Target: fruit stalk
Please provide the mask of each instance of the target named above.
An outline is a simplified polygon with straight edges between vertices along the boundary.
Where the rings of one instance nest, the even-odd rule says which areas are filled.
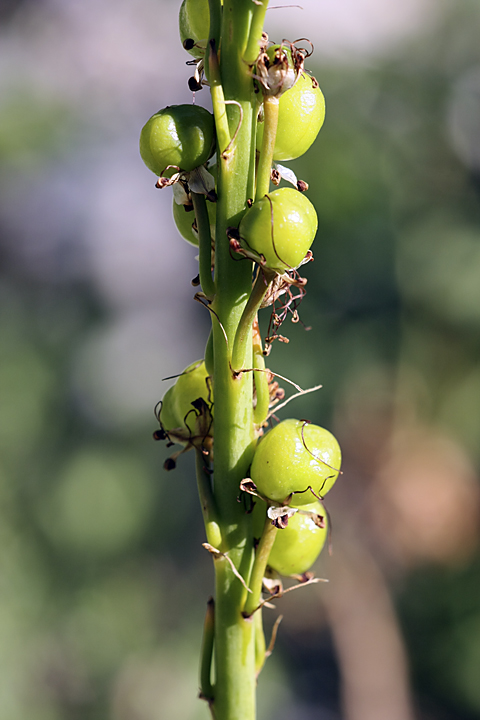
[[[270,184],[271,171],[273,159],[278,122],[279,108],[279,99],[274,96],[266,96],[264,99],[264,131],[259,163],[256,190],[256,200],[258,200],[268,193]]]
[[[243,612],[245,617],[250,617],[254,612],[258,610],[260,604],[263,579],[265,575],[266,568],[271,550],[275,541],[278,528],[274,525],[269,517],[267,517],[261,539],[256,550],[255,559],[250,582],[250,586],[252,591],[247,598]]]

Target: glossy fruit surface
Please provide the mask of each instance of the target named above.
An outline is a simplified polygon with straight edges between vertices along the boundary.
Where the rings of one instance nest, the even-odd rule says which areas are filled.
[[[165,108],[152,116],[142,129],[140,139],[140,154],[147,167],[158,176],[166,173],[171,176],[173,170],[165,171],[169,165],[176,166],[185,171],[190,171],[206,162],[210,156],[213,148],[214,136],[214,125],[213,116],[205,109],[196,105],[174,105]]]
[[[212,399],[207,382],[208,375],[206,369],[204,360],[192,364],[186,368],[177,380],[175,387],[174,407],[176,416],[181,419],[182,425],[185,424],[193,433],[195,428],[195,414],[191,403],[201,397],[207,404],[211,404]]]
[[[277,531],[275,540],[269,556],[268,565],[279,573],[284,575],[301,574],[309,570],[319,555],[326,541],[328,535],[327,516],[323,506],[319,501],[301,506],[302,511],[310,512],[322,516],[325,527],[321,528],[316,525],[312,517],[298,512],[289,519],[287,527]],[[253,512],[254,538],[259,539],[263,530],[266,516],[266,503],[257,499]]]
[[[172,210],[174,222],[180,235],[188,242],[193,245],[198,246],[199,242],[198,234],[193,229],[193,224],[195,220],[195,215],[194,210],[186,211],[184,205],[178,204],[173,200]]]
[[[298,512],[289,519],[287,527],[278,531],[268,561],[269,566],[283,575],[301,574],[309,570],[319,555],[326,542],[328,531],[326,513],[320,502],[316,502],[302,507],[301,509],[321,515],[324,519],[325,528],[321,528],[317,526],[312,518]]]
[[[296,492],[291,502],[293,507],[311,503],[314,496],[307,488],[311,486],[316,495],[323,497],[332,487],[339,473],[341,462],[341,452],[337,440],[329,431],[319,426],[288,418],[275,426],[261,439],[256,448],[252,462],[250,475],[260,494],[281,504],[292,492]]]
[[[195,57],[202,57],[208,40],[210,21],[210,16],[208,0],[183,0],[180,10],[179,17],[179,31],[182,44],[187,40],[193,40],[196,45],[187,51]]]
[[[174,402],[175,386],[170,387],[163,397],[159,417],[163,428],[167,431],[180,427],[182,423],[182,419],[177,418],[175,411]]]
[[[325,116],[325,100],[322,92],[312,77],[306,73],[302,73],[295,84],[279,98],[279,112],[277,132],[273,159],[277,161],[288,161],[300,157],[310,148],[317,136],[323,124]],[[261,148],[263,137],[264,123],[259,122],[257,126],[257,133],[256,137],[257,149]]]
[[[178,378],[175,384],[165,393],[160,414],[160,420],[164,429],[168,432],[177,428],[181,428],[191,433],[195,433],[196,413],[191,403],[201,397],[209,407],[212,402],[212,394],[207,383],[207,373],[203,359],[188,366]]]
[[[193,245],[198,247],[199,243],[199,233],[194,231],[192,226],[195,220],[195,213],[192,211],[186,211],[184,206],[176,203],[174,199],[173,204],[173,219],[180,234],[185,240]],[[216,214],[216,204],[209,201],[207,201],[207,209],[210,222],[210,226],[212,237],[214,237]]]
[[[239,226],[240,239],[251,249],[264,256],[268,267],[281,273],[288,269],[297,267],[301,263],[314,240],[318,224],[315,208],[305,195],[292,188],[280,188],[266,195],[250,207],[243,216]]]

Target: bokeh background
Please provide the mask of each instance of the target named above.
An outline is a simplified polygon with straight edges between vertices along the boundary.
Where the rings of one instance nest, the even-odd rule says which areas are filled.
[[[139,128],[154,111],[170,103],[189,102],[187,59],[177,37],[178,2],[170,0],[0,0],[0,716],[5,720],[207,720],[207,709],[197,698],[197,661],[205,602],[212,589],[211,560],[205,552],[191,457],[183,455],[174,473],[163,472],[166,449],[150,439],[156,424],[152,409],[169,384],[161,381],[202,356],[208,329],[208,314],[192,300],[191,278],[196,274],[195,250],[178,237],[171,218],[171,190],[158,191],[138,155]],[[320,219],[314,261],[304,270],[310,281],[300,315],[311,331],[286,323],[290,344],[274,346],[269,366],[305,387],[322,383],[323,390],[296,401],[279,415],[305,417],[333,429],[344,449],[344,473],[327,500],[333,523],[333,556],[322,555],[316,571],[331,581],[284,597],[266,619],[269,628],[279,611],[284,614],[274,655],[269,659],[259,685],[260,720],[473,720],[480,717],[480,558],[478,549],[480,434],[480,6],[476,0],[303,0],[302,8],[270,9],[266,28],[273,39],[309,37],[316,47],[308,68],[317,76],[327,100],[327,121],[311,152],[291,165],[309,187]],[[208,107],[207,89],[196,100]]]

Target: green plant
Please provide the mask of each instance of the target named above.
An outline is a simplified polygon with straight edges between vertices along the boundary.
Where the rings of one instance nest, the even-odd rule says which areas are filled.
[[[309,570],[319,555],[326,542],[328,531],[327,517],[321,502],[317,501],[303,506],[293,515],[289,518],[287,526],[277,533],[266,564],[274,571],[286,576],[302,574]],[[254,531],[255,537],[261,537],[267,517],[267,504],[261,500],[255,504],[253,512]]]
[[[267,194],[252,205],[243,216],[239,226],[240,241],[248,248],[253,250],[264,257],[266,267],[280,273],[300,265],[314,240],[318,224],[315,209],[306,196],[291,188],[281,188]]]
[[[159,111],[152,116],[143,127],[140,138],[140,153],[147,167],[157,175],[162,175],[172,166],[185,171],[190,171],[206,162],[212,153],[214,137],[214,124],[212,115],[202,107],[189,105],[174,105]]]
[[[178,378],[174,386],[167,391],[162,403],[159,419],[166,432],[178,427],[185,428],[193,432],[195,428],[195,409],[192,403],[201,399],[204,403],[211,402],[211,389],[209,385],[209,380],[204,361],[200,360],[188,366]]]
[[[201,449],[211,447],[213,432],[213,395],[211,385],[211,380],[207,373],[204,361],[197,361],[189,366],[181,373],[176,382],[165,394],[159,406],[157,417],[160,424],[161,430],[154,433],[154,439],[161,440],[167,438],[172,444],[177,443],[184,446],[184,450],[176,453],[167,460],[165,466],[169,471],[175,467],[177,456],[193,447]]]
[[[313,81],[303,70],[308,51],[291,43],[271,47],[263,28],[268,0],[208,0],[208,13],[205,0],[184,0],[180,10],[180,35],[184,48],[196,57],[195,70],[188,87],[197,92],[208,83],[212,99],[216,156],[206,165],[212,150],[209,113],[198,106],[173,106],[157,113],[142,130],[140,151],[148,167],[159,175],[157,187],[173,186],[175,198],[174,214],[182,236],[189,240],[192,225],[198,235],[199,289],[195,296],[208,310],[212,324],[204,361],[188,368],[166,394],[157,416],[161,427],[153,436],[182,444],[183,448],[166,462],[167,469],[173,469],[177,455],[193,447],[196,457],[197,483],[207,539],[205,546],[215,561],[215,600],[208,603],[200,672],[201,697],[207,700],[215,720],[254,720],[256,679],[267,655],[262,625],[263,583],[268,564],[289,574],[310,565],[324,541],[325,528],[310,488],[320,497],[331,485],[339,470],[340,456],[337,443],[326,431],[299,421],[286,421],[273,428],[260,440],[283,393],[264,361],[288,311],[298,320],[297,305],[304,293],[305,282],[297,269],[311,258],[310,249],[318,226],[313,204],[296,188],[269,189],[272,178],[278,184],[280,171],[272,169],[281,99],[292,93],[292,103],[302,115],[302,149],[312,142],[320,127],[317,94],[317,112],[309,114],[301,105],[305,82],[313,88]],[[292,485],[284,478],[280,491],[260,468],[268,467],[269,452],[281,449],[281,465],[290,461],[284,449],[298,434],[301,445],[293,447],[297,481]],[[268,500],[259,539],[255,543],[252,497],[261,494]],[[259,330],[258,311],[270,307],[270,330],[264,344]],[[304,532],[302,518],[317,518],[316,530],[309,526],[302,544],[308,551],[301,561],[297,556]],[[257,122],[260,113],[263,120],[263,136],[257,149]],[[193,143],[182,139],[195,130]],[[298,181],[297,188],[306,189],[306,184]]]
[[[188,52],[196,57],[199,57],[204,55],[208,39],[210,26],[210,13],[208,0],[183,0],[180,8],[179,19],[179,28],[180,38],[183,45]]]
[[[325,102],[323,94],[315,79],[306,73],[301,73],[293,87],[279,98],[278,119],[278,124],[273,155],[273,159],[279,161],[288,161],[300,157],[310,148],[317,136],[323,124],[325,116]],[[263,140],[264,122],[259,122],[257,126],[256,142],[257,147],[261,147]],[[291,128],[295,128],[294,133]]]
[[[339,474],[341,461],[341,452],[337,440],[329,431],[319,426],[288,418],[272,428],[260,441],[256,449],[251,468],[251,477],[261,495],[275,502],[283,503],[294,492],[293,504],[300,505],[311,503],[314,498],[312,492],[318,497],[323,497],[332,487]]]
[[[196,228],[195,215],[193,211],[193,206],[189,206],[188,210],[186,205],[180,204],[173,200],[173,218],[180,235],[188,242],[193,245],[198,246],[199,242],[199,238],[198,229]],[[216,207],[214,203],[208,202],[206,204],[209,220],[211,233],[214,235],[216,214]]]

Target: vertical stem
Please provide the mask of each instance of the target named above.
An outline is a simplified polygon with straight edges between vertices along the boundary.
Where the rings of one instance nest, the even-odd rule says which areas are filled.
[[[202,644],[200,670],[200,696],[211,703],[214,697],[214,690],[211,681],[211,670],[213,653],[214,639],[214,602],[213,598],[209,598],[207,604],[207,608],[204,625]]]
[[[268,6],[268,0],[257,0],[255,7],[251,25],[248,44],[244,56],[244,61],[249,65],[253,65],[255,62],[259,53],[262,34],[266,11]]]
[[[251,336],[252,326],[262,301],[271,283],[275,277],[276,273],[267,269],[258,271],[256,280],[249,298],[245,306],[237,328],[232,351],[232,369],[237,371],[247,367],[245,363],[245,354],[247,347],[247,340]]]
[[[215,450],[214,489],[223,541],[222,547],[248,584],[254,554],[250,515],[246,514],[242,503],[237,502],[240,482],[247,474],[254,447],[252,398],[253,386],[251,373],[235,378],[230,367],[231,353],[238,324],[252,288],[252,263],[248,261],[235,262],[230,254],[226,227],[237,225],[246,207],[247,198],[253,197],[253,176],[255,140],[252,136],[254,99],[252,80],[248,66],[241,60],[248,40],[253,4],[250,0],[224,0],[222,23],[220,77],[225,100],[234,100],[242,106],[243,120],[228,157],[218,154],[218,190],[215,265],[216,296],[211,306],[219,320],[213,317],[214,381],[215,405]],[[246,591],[225,559],[220,558],[215,561],[216,581],[215,658],[216,677],[214,709],[216,720],[255,720],[255,650],[254,623],[242,616]],[[230,137],[234,136],[238,124],[239,108],[228,104],[225,109],[228,120]],[[247,360],[251,363],[251,334],[245,338]],[[220,95],[218,83],[214,89]]]
[[[266,649],[265,636],[263,628],[263,607],[254,614],[255,634],[255,668],[257,678],[264,665],[266,657]]]
[[[192,192],[191,195],[195,213],[199,237],[199,271],[200,283],[203,291],[207,297],[212,298],[215,293],[215,286],[212,277],[211,268],[212,264],[211,259],[212,251],[212,247],[210,227],[210,222],[207,209],[205,195]]]
[[[270,395],[267,372],[265,372],[265,363],[258,321],[258,317],[256,317],[252,325],[253,331],[253,367],[260,370],[262,372],[254,372],[254,378],[256,397],[256,403],[254,411],[254,423],[258,426],[263,424],[266,420],[268,415],[270,402]]]
[[[220,39],[221,25],[222,9],[221,0],[208,0],[210,16],[210,25],[209,40],[213,39],[217,48]],[[209,52],[209,48],[207,45],[207,53]],[[208,68],[208,62],[207,64],[207,70]]]
[[[221,532],[218,521],[218,516],[215,499],[212,491],[210,478],[205,463],[205,458],[201,450],[196,447],[196,469],[197,485],[207,538],[208,542],[216,548],[220,546],[222,542]]]
[[[250,616],[254,613],[261,601],[261,593],[263,580],[270,553],[275,540],[278,529],[267,515],[263,532],[256,553],[255,560],[250,581],[250,587],[252,592],[248,595],[243,612],[244,616]]]
[[[273,96],[265,96],[264,101],[264,130],[258,170],[256,193],[255,199],[259,200],[269,191],[272,165],[278,124],[279,102],[278,98]]]
[[[231,138],[226,110],[225,99],[221,78],[217,52],[215,41],[209,41],[208,73],[216,131],[218,156],[221,156],[229,144]]]

